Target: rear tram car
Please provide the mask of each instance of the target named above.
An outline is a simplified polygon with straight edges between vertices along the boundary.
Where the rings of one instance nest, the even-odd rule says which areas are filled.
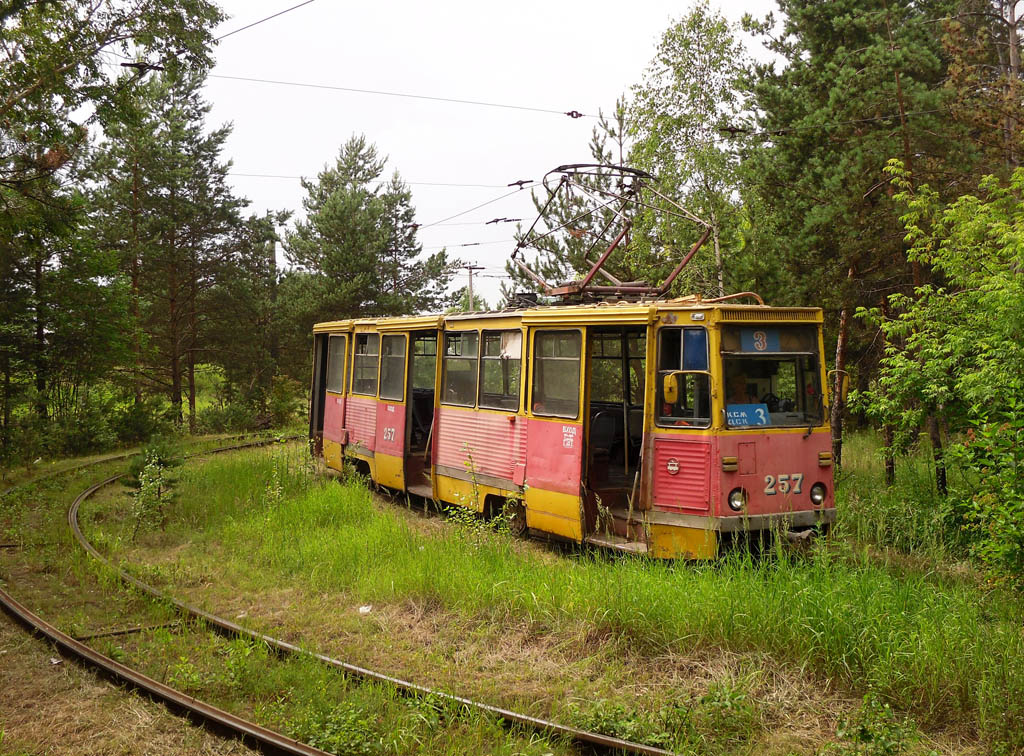
[[[723,542],[742,534],[827,528],[835,519],[830,432],[827,422],[820,308],[779,308],[687,299],[656,302],[559,306],[474,314],[336,321],[315,325],[310,432],[312,449],[334,471],[353,463],[381,486],[489,514],[511,509],[513,524],[534,534],[666,558],[714,558]]]

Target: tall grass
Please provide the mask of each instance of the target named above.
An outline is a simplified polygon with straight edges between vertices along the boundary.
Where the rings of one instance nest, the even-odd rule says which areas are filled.
[[[930,573],[898,574],[847,541],[817,552],[812,559],[794,561],[783,555],[759,561],[741,554],[712,565],[668,564],[645,560],[609,560],[593,552],[552,565],[550,557],[517,548],[510,539],[451,526],[439,538],[419,532],[394,511],[375,506],[363,485],[315,481],[298,457],[253,454],[246,459],[216,460],[195,472],[188,485],[205,493],[184,510],[190,528],[206,528],[238,561],[308,585],[315,590],[343,592],[365,603],[411,599],[434,602],[449,610],[499,622],[510,619],[531,623],[536,631],[557,633],[585,623],[603,635],[649,653],[686,652],[708,647],[769,653],[773,658],[854,692],[873,691],[927,725],[952,725],[977,732],[990,741],[1024,747],[1024,639],[1018,626],[1024,603],[1013,594],[982,591],[965,581],[948,581]],[[908,515],[906,530],[928,526]],[[865,514],[856,527],[874,527]]]
[[[949,494],[943,499],[936,490],[934,465],[930,447],[926,442],[912,453],[896,458],[896,481],[890,488],[884,485],[884,466],[880,439],[873,433],[850,434],[844,441],[843,468],[836,485],[839,533],[854,542],[893,548],[908,554],[919,554],[941,559],[962,559],[969,552],[969,534],[963,526],[962,512],[971,493],[965,489],[966,482],[957,469],[951,467]]]

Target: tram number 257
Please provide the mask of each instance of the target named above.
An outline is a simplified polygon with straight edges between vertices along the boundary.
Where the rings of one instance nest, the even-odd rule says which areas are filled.
[[[393,427],[388,427],[383,429],[383,441],[394,441],[396,436],[396,429]]]
[[[798,494],[802,493],[802,485],[804,477],[803,473],[794,473],[792,474],[766,475],[764,493],[767,495],[775,495],[776,493],[787,494],[789,493]]]

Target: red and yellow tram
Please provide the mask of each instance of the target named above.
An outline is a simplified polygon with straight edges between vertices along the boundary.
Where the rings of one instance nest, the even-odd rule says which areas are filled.
[[[310,434],[314,450],[332,470],[353,463],[381,486],[486,513],[512,510],[514,522],[535,534],[667,558],[712,558],[733,535],[775,530],[797,531],[830,526],[835,517],[820,308],[778,308],[686,298],[666,301],[543,307],[498,312],[336,321],[315,325]]]

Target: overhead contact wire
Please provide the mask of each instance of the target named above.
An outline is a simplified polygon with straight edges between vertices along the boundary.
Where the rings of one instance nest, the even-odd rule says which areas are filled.
[[[249,24],[240,28],[227,33],[219,37],[215,38],[214,42],[218,42],[229,37],[278,17],[309,4],[316,0],[304,0],[306,1]]]
[[[412,99],[515,110],[570,116],[574,118],[586,117],[593,118],[597,116],[580,113],[574,110],[568,112],[555,109],[485,101],[379,90],[332,85],[238,76],[222,74],[210,74],[209,78],[305,88]]]

